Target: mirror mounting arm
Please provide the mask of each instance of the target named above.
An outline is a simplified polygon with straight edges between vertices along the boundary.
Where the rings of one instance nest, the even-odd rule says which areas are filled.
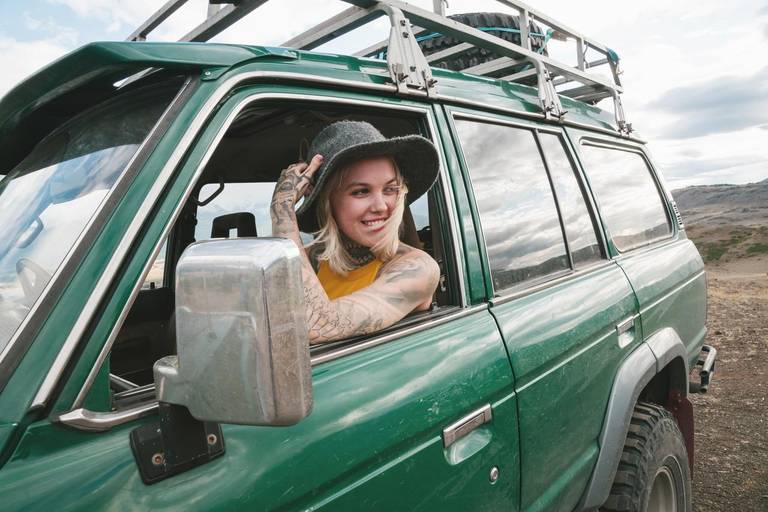
[[[131,431],[130,444],[144,484],[151,485],[172,476],[206,463],[224,454],[225,449],[222,431],[218,422],[202,422],[194,418],[186,407],[169,403],[159,402],[159,422],[142,425]]]

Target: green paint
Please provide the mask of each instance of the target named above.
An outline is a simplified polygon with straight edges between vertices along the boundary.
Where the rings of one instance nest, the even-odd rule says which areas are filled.
[[[0,162],[11,162],[43,136],[32,121],[54,123],[47,108],[74,91],[81,98],[93,93],[94,101],[109,94],[114,81],[149,66],[190,74],[196,86],[110,214],[0,394],[0,491],[4,509],[155,509],[178,507],[193,510],[573,510],[583,492],[599,454],[598,441],[617,366],[649,336],[665,327],[675,329],[693,358],[702,341],[706,299],[701,257],[682,231],[651,247],[619,255],[605,230],[609,255],[614,258],[585,272],[493,304],[437,326],[313,367],[314,410],[304,421],[290,427],[223,426],[227,452],[222,458],[149,487],[141,482],[128,442],[130,430],[157,417],[128,422],[105,432],[83,432],[56,422],[56,416],[71,409],[165,228],[228,117],[242,100],[257,92],[303,94],[423,108],[433,120],[458,218],[456,226],[464,263],[463,274],[469,304],[492,302],[491,278],[476,206],[450,112],[462,110],[537,127],[553,123],[512,116],[508,111],[539,113],[535,89],[436,69],[440,94],[485,105],[472,110],[437,98],[405,98],[386,92],[259,78],[228,92],[198,133],[152,212],[77,348],[50,406],[30,412],[29,405],[125,234],[196,115],[223,82],[250,72],[275,72],[331,78],[364,85],[387,83],[385,62],[275,48],[210,44],[133,43],[94,43],[60,59],[10,92],[0,104]],[[441,429],[486,404],[493,405],[493,420],[444,449]],[[563,99],[569,119],[596,128],[609,128],[613,116],[595,107]],[[109,411],[108,363],[99,368],[85,403],[91,411]],[[619,348],[615,326],[631,315],[640,313],[634,340]],[[574,156],[578,157],[578,140],[592,131],[565,129]],[[494,466],[499,468],[500,479],[492,486],[487,477]]]

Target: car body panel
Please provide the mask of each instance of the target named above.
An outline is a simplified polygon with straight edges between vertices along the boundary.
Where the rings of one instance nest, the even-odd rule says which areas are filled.
[[[105,508],[110,507],[155,509],[181,503],[189,510],[230,509],[245,507],[258,510],[272,510],[287,506],[304,509],[324,506],[331,510],[360,510],[361,500],[369,500],[370,510],[433,510],[437,501],[444,510],[465,510],[474,502],[480,510],[491,510],[505,503],[516,502],[519,483],[516,404],[510,368],[496,325],[487,310],[481,308],[472,314],[390,343],[314,367],[313,376],[315,408],[309,417],[292,427],[257,427],[226,425],[223,429],[227,451],[220,459],[149,487],[142,483],[128,443],[128,432],[138,421],[104,432],[81,432],[43,420],[29,427],[11,459],[0,472],[0,491],[9,510],[27,508],[32,503],[41,508]],[[458,442],[470,453],[451,459],[440,438],[442,428],[486,402],[494,406],[494,420]],[[503,477],[492,487],[487,478],[491,465],[498,466]],[[23,491],[34,487],[34,494]]]
[[[697,250],[682,236],[621,256],[608,244],[615,259],[510,297],[494,298],[476,209],[462,171],[447,107],[462,105],[501,115],[514,113],[532,125],[559,127],[557,122],[544,120],[535,89],[437,69],[438,94],[397,97],[383,61],[256,47],[205,44],[152,46],[148,43],[113,43],[82,48],[70,74],[61,60],[21,84],[0,102],[0,113],[10,113],[0,133],[10,133],[69,88],[111,85],[110,80],[151,66],[190,72],[198,84],[103,227],[66,287],[0,395],[0,493],[8,510],[36,507],[63,510],[113,508],[142,509],[182,506],[189,509],[466,510],[572,510],[586,487],[599,456],[609,399],[621,362],[651,334],[673,327],[691,351],[703,339],[704,281]],[[247,95],[256,85],[264,92],[301,92],[330,98],[369,98],[372,90],[382,101],[431,109],[456,208],[469,304],[477,305],[451,320],[386,343],[316,365],[313,369],[315,408],[309,417],[292,427],[222,426],[228,452],[221,458],[149,487],[142,483],[127,438],[132,429],[157,417],[131,421],[102,433],[80,431],[56,422],[58,415],[71,410],[145,268],[161,244],[165,228],[194,177],[195,168],[209,150],[234,101]],[[105,273],[110,272],[109,289],[66,367],[49,403],[30,411],[34,396]],[[221,92],[221,98],[201,122],[205,125],[153,205],[145,201],[202,107]],[[485,404],[493,405],[493,420],[445,450],[441,429]],[[563,99],[567,122],[604,131],[611,130],[613,115],[592,106]],[[84,402],[92,410],[109,411],[108,366],[101,366]],[[131,221],[147,208],[150,213],[126,260],[111,261]],[[620,347],[615,327],[639,311],[630,280],[640,300],[640,314],[631,343]],[[500,479],[492,485],[488,475],[493,466],[499,469]],[[30,131],[23,134],[30,145],[41,133]]]
[[[698,357],[706,332],[705,324],[706,316],[706,281],[703,262],[693,243],[684,237],[671,242],[621,257],[618,261],[632,283],[640,304],[640,315],[644,333],[647,338],[666,328],[672,328],[683,342],[688,356],[687,365],[693,365]],[[670,265],[669,261],[674,261],[675,265]]]
[[[635,298],[625,276],[614,263],[491,308],[501,328],[515,376],[520,412],[522,492],[522,510],[572,510],[588,480],[599,450],[598,441],[608,400],[619,362],[639,344],[638,339],[620,348],[615,326],[635,313]]]

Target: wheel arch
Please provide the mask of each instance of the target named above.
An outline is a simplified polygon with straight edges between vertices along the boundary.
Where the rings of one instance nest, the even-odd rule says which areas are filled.
[[[589,482],[577,510],[595,510],[604,503],[609,494],[621,456],[635,404],[641,399],[658,403],[669,409],[675,416],[689,448],[690,460],[693,460],[692,445],[693,425],[690,404],[687,399],[688,385],[688,359],[684,344],[675,330],[670,327],[656,332],[640,345],[622,362],[615,376],[605,415],[599,440],[600,452]]]

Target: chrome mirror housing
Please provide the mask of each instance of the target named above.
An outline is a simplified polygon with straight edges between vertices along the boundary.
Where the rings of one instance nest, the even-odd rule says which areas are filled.
[[[176,305],[175,314],[178,356],[168,356],[154,363],[154,375],[159,401],[186,406],[194,418],[202,421],[255,425],[287,425],[296,423],[309,414],[313,404],[308,332],[305,315],[299,250],[293,242],[278,238],[212,240],[193,244],[184,251],[176,267]]]

